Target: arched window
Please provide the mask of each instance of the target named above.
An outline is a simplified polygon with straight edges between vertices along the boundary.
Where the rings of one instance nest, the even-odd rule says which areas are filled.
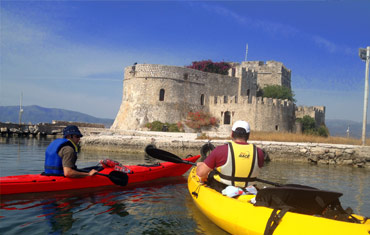
[[[275,130],[278,131],[279,130],[279,126],[277,125],[275,125]]]
[[[201,94],[200,104],[203,106],[204,104],[204,94]]]
[[[164,89],[160,89],[159,97],[159,101],[164,101],[165,90]]]
[[[230,112],[228,111],[227,110],[224,114],[224,124],[230,124],[230,118],[231,120],[230,116]]]

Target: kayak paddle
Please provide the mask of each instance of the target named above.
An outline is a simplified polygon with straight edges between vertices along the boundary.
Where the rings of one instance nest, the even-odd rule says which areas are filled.
[[[184,160],[177,156],[169,152],[159,149],[155,148],[153,145],[149,145],[145,148],[145,152],[150,156],[157,159],[170,162],[177,163],[182,163],[194,165],[198,165],[196,163]]]
[[[128,176],[127,174],[120,171],[112,171],[107,175],[108,174],[96,173],[96,175],[99,175],[107,177],[115,184],[121,186],[126,186],[128,182]]]
[[[128,175],[126,173],[119,171],[112,171],[108,174],[105,174],[97,172],[95,175],[99,175],[107,177],[115,184],[121,186],[126,186],[128,182]],[[90,171],[82,170],[80,168],[80,171],[88,173]]]
[[[145,152],[150,156],[157,159],[161,160],[175,163],[179,163],[190,164],[196,166],[197,164],[193,162],[191,162],[184,160],[177,156],[169,152],[159,149],[155,148],[153,145],[149,145],[145,148]],[[279,187],[283,186],[282,185],[278,183],[272,182],[265,180],[257,178],[253,178],[254,181],[258,181],[264,183],[272,185]]]

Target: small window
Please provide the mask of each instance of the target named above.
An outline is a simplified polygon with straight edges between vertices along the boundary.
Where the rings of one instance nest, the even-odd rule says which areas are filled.
[[[204,104],[204,94],[201,95],[200,103],[203,107]]]
[[[248,97],[250,93],[250,89],[248,89],[247,91],[247,95]]]
[[[224,103],[228,103],[228,97],[226,96],[224,96]]]
[[[235,103],[238,103],[238,96],[235,96]]]
[[[217,104],[217,100],[218,100],[216,95],[214,98],[214,104]]]
[[[165,90],[164,89],[160,89],[159,100],[160,101],[164,101]]]
[[[232,77],[235,77],[236,71],[236,69],[234,68],[232,68]]]
[[[188,78],[188,73],[185,73],[184,76],[184,80],[187,80]]]
[[[225,111],[224,120],[224,124],[230,124],[230,120],[231,120],[230,116],[230,112],[228,110],[226,113]]]
[[[279,126],[277,125],[275,125],[275,130],[278,131],[279,130]]]

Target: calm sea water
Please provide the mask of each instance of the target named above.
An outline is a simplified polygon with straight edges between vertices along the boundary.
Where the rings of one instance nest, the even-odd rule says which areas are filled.
[[[224,234],[226,233],[211,222],[195,207],[187,190],[186,181],[187,174],[181,177],[168,178],[122,188],[113,186],[109,187],[70,191],[4,196],[0,197],[0,234],[85,234],[94,232],[112,234]],[[281,183],[292,183],[303,184],[327,190],[342,192],[341,202],[344,208],[350,206],[355,212],[363,215],[370,216],[370,174],[370,170],[345,167],[321,166],[299,163],[273,162],[266,165],[261,173],[259,178]],[[44,162],[44,151],[51,140],[47,140],[8,138],[0,138],[0,176],[23,174],[37,174],[42,171]],[[95,165],[101,159],[108,158],[116,160],[126,164],[141,164],[153,163],[157,161],[142,155],[134,155],[122,153],[118,153],[81,152],[78,162],[79,167]]]

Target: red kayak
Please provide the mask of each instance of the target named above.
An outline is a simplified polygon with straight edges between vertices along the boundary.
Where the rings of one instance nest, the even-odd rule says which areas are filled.
[[[98,173],[106,175],[95,175],[90,177],[78,178],[69,178],[62,176],[47,176],[39,174],[11,176],[0,177],[0,195],[25,193],[38,192],[57,191],[84,188],[89,188],[113,185],[115,184],[108,176],[113,172],[114,168],[106,168]],[[128,184],[148,181],[160,178],[178,176],[182,175],[190,169],[191,165],[187,164],[179,163],[164,162],[159,164],[150,166],[142,165],[125,166],[132,172],[127,174],[128,178]],[[196,162],[201,155],[197,155],[184,159],[185,161]]]

